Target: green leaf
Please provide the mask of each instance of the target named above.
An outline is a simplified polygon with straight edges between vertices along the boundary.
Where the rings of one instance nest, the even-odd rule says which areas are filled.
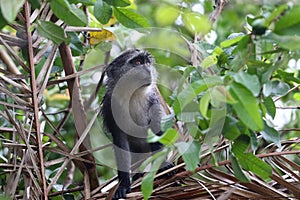
[[[235,100],[231,95],[226,89],[224,86],[223,86],[218,85],[214,87],[210,90],[211,92],[211,104],[213,107],[218,108],[224,107],[224,103],[233,104],[237,102]]]
[[[278,20],[275,25],[274,33],[281,34],[283,34],[287,32],[287,30],[292,29],[295,27],[299,27],[300,26],[296,26],[300,24],[300,6],[294,6],[289,12]],[[299,33],[299,29],[298,29],[295,31]]]
[[[35,9],[40,8],[41,4],[40,0],[29,0],[30,6],[31,4],[32,9]]]
[[[243,39],[245,35],[240,35],[235,37],[234,37],[226,40],[222,42],[220,43],[222,44],[220,44],[222,48],[227,48],[237,44],[237,43]]]
[[[206,92],[201,98],[199,104],[199,108],[200,112],[204,118],[208,119],[207,113],[210,100],[211,100],[211,97],[209,92]]]
[[[296,51],[300,49],[300,36],[292,35],[294,36],[288,35],[282,35],[282,36],[274,34],[275,33],[270,33],[267,37],[267,39],[271,39],[275,41],[281,47],[289,50]]]
[[[253,95],[247,88],[240,84],[235,82],[232,82],[229,89],[231,94],[233,98],[238,102],[232,105],[235,111],[239,117],[240,119],[246,126],[255,131],[259,131],[263,129],[263,121],[261,116],[260,113],[256,98]]]
[[[258,138],[256,133],[252,131],[250,131],[247,129],[246,131],[245,129],[246,135],[249,135],[250,136],[250,140],[251,148],[253,151],[256,151],[258,147]]]
[[[278,131],[264,123],[264,128],[262,132],[261,130],[261,133],[264,139],[269,142],[273,142],[275,144],[280,148],[281,146],[280,139],[280,135]]]
[[[259,78],[255,75],[251,75],[245,72],[240,72],[236,74],[233,77],[236,82],[241,84],[250,90],[254,96],[257,97],[259,95],[261,88],[260,81],[259,83]]]
[[[66,23],[71,26],[83,26],[87,25],[87,18],[85,14],[82,10],[78,8],[73,4],[68,4],[70,3],[66,0],[52,0],[50,3],[51,8],[55,15]]]
[[[288,6],[287,4],[283,4],[276,8],[274,10],[266,19],[266,26],[269,27],[272,22],[273,21],[277,19],[287,8],[288,10]]]
[[[93,6],[94,4],[94,0],[69,0],[67,1],[71,4],[75,4],[75,5],[79,3],[81,3],[83,5],[89,6]]]
[[[153,184],[155,173],[156,172],[151,172],[147,174],[143,178],[141,187],[143,196],[145,200],[148,200],[153,191]]]
[[[5,25],[9,24],[8,23],[5,19],[2,14],[1,9],[0,10],[0,29],[2,29]]]
[[[165,26],[173,24],[178,17],[180,13],[177,7],[166,5],[168,6],[162,6],[158,7],[155,13],[155,18],[157,22],[160,26]]]
[[[274,77],[277,77],[284,82],[294,82],[299,84],[300,83],[300,79],[296,77],[295,77],[294,73],[284,72],[286,71],[281,70],[277,70],[277,75]]]
[[[170,145],[174,144],[177,140],[179,136],[176,130],[172,128],[169,128],[169,129],[165,131],[163,135],[159,136],[158,136],[154,134],[150,134],[150,137],[148,137],[148,142],[152,143],[157,142],[159,142],[165,145]]]
[[[263,92],[264,96],[268,97],[269,96],[279,96],[285,94],[290,88],[288,84],[280,81],[278,80],[274,80],[276,81],[269,81],[265,84],[263,86]]]
[[[299,101],[300,101],[300,93],[295,93],[293,96],[294,100]]]
[[[237,120],[234,118],[230,116],[227,116],[225,120],[224,126],[222,130],[223,131],[222,133],[226,139],[234,141],[232,140],[234,140],[239,137],[241,133],[238,127],[238,120]]]
[[[40,21],[42,22],[38,22],[38,25],[37,30],[40,35],[44,37],[53,41],[54,43],[59,45],[60,44],[63,42],[67,42],[67,38],[65,36],[64,31],[63,29],[52,22],[46,21]]]
[[[111,6],[110,6],[105,2],[102,1],[104,0],[98,0],[95,2],[94,9],[94,15],[98,21],[102,24],[107,24],[110,19],[112,15],[112,10]]]
[[[259,176],[263,179],[265,179],[272,175],[272,168],[267,164],[257,157],[251,153],[245,153],[245,151],[249,143],[245,143],[247,142],[243,139],[240,139],[239,137],[239,139],[235,141],[232,147],[232,151],[234,155],[237,159],[239,164],[246,170],[247,170],[251,171]]]
[[[180,92],[174,102],[173,107],[174,111],[176,115],[180,113],[185,107],[186,106],[192,102],[197,96],[197,95],[206,90],[214,86],[223,84],[223,82],[221,78],[217,76],[211,76],[213,77],[208,77],[204,79],[193,82],[192,85],[189,85]]]
[[[104,0],[107,4],[117,7],[125,7],[130,5],[132,3],[128,0]]]
[[[163,132],[170,128],[172,128],[172,127],[174,124],[174,114],[168,114],[170,115],[163,116],[161,120],[161,129]]]
[[[151,170],[147,175],[143,178],[141,187],[144,199],[146,200],[149,198],[152,193],[153,189],[153,185],[154,177],[156,173],[165,159],[167,155],[167,152],[165,151],[161,152],[159,152],[154,155],[155,159],[152,163]],[[146,160],[145,163],[150,163],[151,160],[152,162],[152,158],[150,158]]]
[[[199,142],[195,141],[189,143],[181,142],[175,144],[180,154],[180,156],[181,154],[186,165],[187,170],[191,171],[192,173],[196,169],[200,161],[200,150],[201,146]]]
[[[1,0],[0,2],[0,6],[3,17],[5,18],[8,23],[12,23],[15,19],[20,9],[23,5],[25,1],[26,0]]]
[[[201,67],[205,69],[211,67],[216,64],[217,64],[218,60],[216,55],[212,54],[214,55],[211,55],[205,58],[200,65]]]
[[[264,101],[264,105],[266,109],[268,114],[274,119],[274,118],[276,114],[276,108],[273,100],[271,96],[269,96],[265,98]]]
[[[185,25],[186,28],[192,33],[198,33],[207,34],[211,29],[211,24],[209,21],[208,17],[204,15],[202,15],[198,13],[188,11],[183,13],[183,21]]]
[[[237,159],[231,154],[229,158],[231,162],[232,167],[234,172],[235,177],[240,180],[240,181],[245,183],[250,182],[250,178],[245,174],[238,163]]]
[[[141,28],[148,27],[150,26],[148,21],[146,18],[139,14],[129,9],[123,8],[116,8],[115,6],[114,10],[114,14],[115,16],[121,24],[129,28]]]

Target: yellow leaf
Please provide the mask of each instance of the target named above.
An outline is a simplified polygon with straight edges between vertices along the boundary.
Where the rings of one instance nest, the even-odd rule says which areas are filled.
[[[89,41],[91,45],[99,44],[100,42],[107,41],[111,41],[116,40],[116,38],[114,34],[110,31],[103,29],[104,30],[97,32],[99,31],[95,32],[90,32],[90,36]]]
[[[116,19],[113,15],[108,22],[108,23],[103,26],[109,27],[112,26],[116,23]]]

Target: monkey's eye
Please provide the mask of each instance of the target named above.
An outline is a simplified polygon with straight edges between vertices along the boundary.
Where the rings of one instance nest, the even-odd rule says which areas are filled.
[[[129,62],[136,66],[139,65],[144,64],[144,60],[140,58],[136,58],[132,60]]]
[[[141,61],[140,60],[136,60],[135,59],[134,64],[139,65],[141,64]]]

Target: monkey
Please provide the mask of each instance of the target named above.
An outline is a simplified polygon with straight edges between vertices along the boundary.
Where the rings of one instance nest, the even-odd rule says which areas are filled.
[[[133,181],[142,176],[138,169],[139,163],[134,169],[131,166],[142,161],[154,152],[156,152],[164,147],[160,142],[152,143],[147,143],[147,133],[149,129],[158,136],[162,136],[161,126],[160,122],[163,114],[163,110],[156,90],[156,85],[157,73],[154,67],[155,61],[149,52],[139,49],[132,49],[125,52],[116,58],[107,66],[106,71],[107,78],[106,83],[106,91],[102,103],[102,111],[103,123],[106,130],[112,134],[113,143],[117,166],[117,173],[119,181],[119,185],[114,195],[114,199],[125,198],[127,193],[131,192],[130,170],[136,172],[132,179]],[[161,171],[172,167],[174,164],[166,162]],[[167,175],[171,176],[172,174]]]

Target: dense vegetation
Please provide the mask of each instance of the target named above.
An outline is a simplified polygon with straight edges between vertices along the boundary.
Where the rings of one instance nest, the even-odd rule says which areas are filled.
[[[300,8],[296,0],[276,1],[177,0],[173,1],[107,0],[12,0],[0,2],[0,161],[0,191],[6,199],[48,199],[81,199],[111,197],[113,191],[107,193],[102,189],[113,180],[116,170],[110,136],[103,133],[99,112],[104,91],[104,67],[115,57],[128,48],[142,48],[148,50],[155,57],[159,74],[158,85],[167,114],[162,121],[163,136],[155,137],[149,131],[149,142],[159,141],[167,146],[164,150],[146,160],[143,167],[152,162],[152,171],[133,187],[135,194],[129,194],[129,198],[135,199],[168,197],[174,199],[218,198],[223,199],[259,199],[267,197],[280,198],[300,198],[299,186],[300,176],[299,144],[300,60]],[[167,155],[176,164],[174,168],[175,176],[167,180],[154,178],[156,171]]]

